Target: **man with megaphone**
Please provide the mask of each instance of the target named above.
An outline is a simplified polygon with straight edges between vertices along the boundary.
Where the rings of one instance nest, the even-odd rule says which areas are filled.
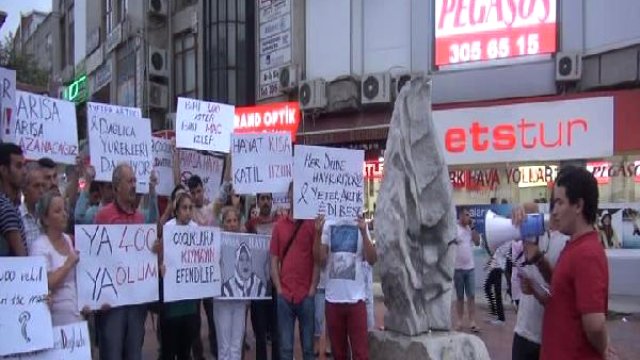
[[[570,237],[560,254],[554,266],[539,246],[532,242],[525,242],[527,264],[534,264],[550,287],[547,291],[544,282],[536,281],[534,276],[523,267],[522,286],[523,293],[534,296],[544,307],[541,340],[540,359],[603,359],[616,357],[609,344],[606,322],[606,315],[608,308],[608,267],[606,255],[594,227],[598,205],[598,185],[592,174],[583,168],[567,166],[560,171],[557,177],[552,200],[551,223],[560,232]],[[515,224],[522,219],[514,216]],[[558,240],[551,238],[550,243]]]

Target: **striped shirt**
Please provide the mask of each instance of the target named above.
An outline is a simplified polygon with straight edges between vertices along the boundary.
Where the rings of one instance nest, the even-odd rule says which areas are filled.
[[[25,229],[18,210],[18,208],[4,193],[0,193],[0,256],[11,256],[15,254],[10,247],[10,245],[6,237],[7,234],[13,231],[19,231],[26,250],[27,249]]]
[[[33,243],[42,233],[37,217],[31,214],[28,210],[24,202],[19,208],[21,218],[25,231],[27,251],[29,252]]]

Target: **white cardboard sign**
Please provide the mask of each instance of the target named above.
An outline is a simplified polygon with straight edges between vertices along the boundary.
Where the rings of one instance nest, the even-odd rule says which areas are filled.
[[[153,160],[151,134],[150,120],[145,118],[136,118],[114,113],[101,113],[90,118],[88,125],[91,164],[96,169],[96,181],[111,181],[113,171],[119,163],[125,162],[132,166],[137,182],[137,192],[142,193],[148,193],[149,180],[153,166]]]
[[[185,98],[178,98],[176,118],[176,147],[181,148],[229,153],[230,135],[233,131],[235,107],[230,105]]]
[[[180,150],[179,154],[180,158],[181,182],[185,184],[192,175],[198,175],[203,181],[205,196],[205,204],[215,201],[220,189],[224,168],[224,159],[210,154],[204,154],[200,152],[191,150]]]
[[[140,108],[130,107],[100,103],[92,102],[87,102],[87,118],[90,119],[101,114],[112,114],[112,113],[125,116],[130,117],[142,118],[142,113]]]
[[[78,304],[80,310],[87,306],[91,309],[100,309],[104,303],[113,307],[158,301],[158,277],[157,256],[151,250],[157,236],[156,225],[151,224],[107,225],[94,225],[76,225],[75,230],[76,247],[80,254],[76,272],[77,276]]]
[[[45,257],[0,257],[0,327],[2,334],[2,341],[0,341],[0,356],[35,351],[53,347],[53,342],[51,316],[49,308],[46,302],[46,297],[48,293],[47,270]]]
[[[361,215],[364,204],[364,188],[363,175],[364,151],[324,147],[297,145],[294,152],[294,172],[293,213],[295,219],[315,219],[319,213],[323,213],[328,218],[349,218],[354,219]]]
[[[277,193],[286,192],[292,179],[292,171],[293,165],[291,137],[290,133],[262,133],[260,134],[233,134],[231,139],[232,169],[234,189],[238,194]]]
[[[170,140],[156,137],[152,137],[153,167],[156,172],[158,183],[156,189],[157,194],[163,196],[169,196],[175,187],[174,178],[174,174],[173,148]]]
[[[164,226],[163,239],[165,274],[163,281],[164,287],[164,301],[169,302],[181,300],[208,298],[221,295],[220,258],[220,229],[212,227]]]
[[[269,252],[270,236],[263,235],[223,232],[220,241],[222,283],[221,300],[230,299],[268,299],[271,295],[271,288],[268,284],[270,279],[270,259]]]
[[[38,360],[84,360],[91,359],[91,340],[89,335],[88,326],[86,321],[76,323],[53,327],[53,348],[36,352],[6,357],[5,359]]]
[[[78,142],[75,103],[21,91],[16,91],[16,97],[14,122],[10,122],[8,139],[21,147],[27,159],[37,160],[43,157],[48,157],[58,163],[67,164],[75,164],[78,153]]]
[[[0,123],[1,139],[8,141],[13,140],[10,138],[11,130],[11,123],[15,121],[16,85],[16,71],[0,67]]]

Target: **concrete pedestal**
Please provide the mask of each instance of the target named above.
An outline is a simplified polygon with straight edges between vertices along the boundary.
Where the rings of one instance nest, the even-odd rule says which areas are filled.
[[[370,360],[377,360],[490,360],[488,352],[482,340],[478,336],[457,332],[432,332],[428,334],[416,336],[409,336],[389,331],[373,331],[369,337]]]

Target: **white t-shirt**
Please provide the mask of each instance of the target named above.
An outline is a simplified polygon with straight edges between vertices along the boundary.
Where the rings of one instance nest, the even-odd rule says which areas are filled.
[[[53,326],[60,326],[82,321],[82,317],[78,308],[75,271],[71,270],[56,289],[52,289],[51,310],[52,322]],[[56,271],[63,266],[67,258],[58,252],[51,243],[47,235],[42,234],[33,242],[30,248],[29,256],[44,256],[46,259],[48,273]],[[72,243],[69,237],[65,233],[64,238],[71,250],[74,251]]]
[[[475,268],[472,245],[472,231],[468,227],[464,227],[459,224],[456,224],[457,230],[457,237],[456,235],[457,246],[455,262],[455,269],[462,270],[470,270]]]
[[[365,280],[361,263],[364,260],[363,255],[363,239],[357,224],[352,220],[327,220],[324,226],[321,239],[322,244],[328,246],[329,253],[326,266],[327,276],[325,291],[326,301],[333,303],[355,303],[366,300]]]
[[[534,296],[522,294],[521,298],[514,331],[521,336],[530,341],[539,344],[541,343],[542,321],[544,312],[544,308]],[[540,251],[546,251],[545,258],[549,261],[552,266],[555,266],[561,252],[569,238],[569,237],[556,231],[552,231],[549,236],[545,235],[540,237],[539,244]],[[535,265],[527,265],[532,269],[527,273],[533,273],[539,281],[544,282],[543,278]]]
[[[165,226],[170,226],[177,225],[177,222],[176,218],[173,218],[169,220],[165,223]],[[199,226],[197,223],[192,220],[191,220],[188,225],[189,226],[195,227]]]

